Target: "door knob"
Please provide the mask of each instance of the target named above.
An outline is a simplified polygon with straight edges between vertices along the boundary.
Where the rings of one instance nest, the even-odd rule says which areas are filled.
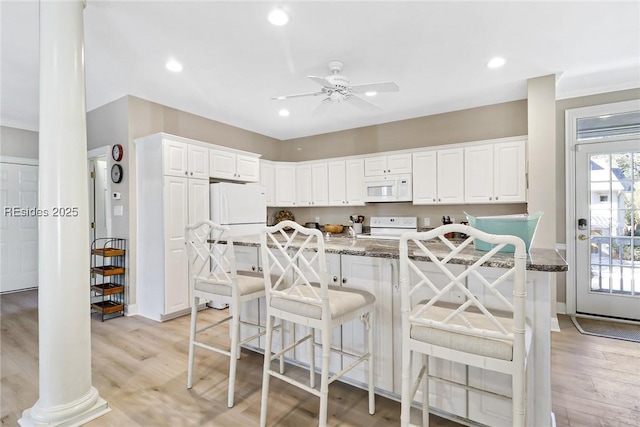
[[[584,240],[583,241],[588,239],[589,238],[585,235],[583,234],[579,234],[581,235],[578,235],[578,239],[580,240]]]

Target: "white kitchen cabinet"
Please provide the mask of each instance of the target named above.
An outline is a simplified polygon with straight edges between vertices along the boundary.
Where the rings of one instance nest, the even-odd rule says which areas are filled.
[[[465,203],[503,203],[526,202],[526,164],[525,141],[516,141],[465,147]]]
[[[264,188],[266,203],[267,207],[275,206],[275,167],[272,162],[261,160],[260,163],[260,185]]]
[[[341,160],[333,161],[328,163],[328,204],[331,206],[364,206],[364,159],[349,159],[347,160]]]
[[[413,204],[417,205],[430,204],[437,204],[437,151],[433,150],[413,154]]]
[[[163,165],[163,172],[165,175],[186,177],[204,179],[208,179],[209,175],[209,165],[208,148],[184,142],[166,138],[162,140],[163,150],[163,155],[162,159]]]
[[[399,154],[393,154],[381,156],[369,157],[364,159],[365,176],[375,176],[391,174],[410,173],[412,172],[412,158],[410,153],[403,153]]]
[[[464,148],[453,148],[452,149],[432,150],[417,153],[413,153],[413,204],[419,205],[438,204],[455,204],[464,202]]]
[[[296,167],[295,163],[275,163],[275,205],[280,207],[297,206],[296,201]]]
[[[327,163],[315,163],[313,164],[304,164],[296,166],[296,206],[324,206],[328,205],[328,188]]]
[[[260,178],[259,156],[230,151],[214,149],[209,149],[209,176],[213,178],[246,182],[258,182]]]
[[[185,241],[185,225],[209,218],[209,185],[208,170],[203,179],[198,177],[207,170],[204,166],[208,160],[208,151],[194,145],[190,151],[190,144],[178,138],[170,137],[165,134],[155,134],[148,137],[136,139],[137,205],[137,236],[138,248],[137,277],[137,296],[136,301],[139,314],[158,321],[166,320],[189,312],[191,300],[187,269],[187,257]]]
[[[384,390],[393,390],[393,335],[392,308],[391,303],[393,286],[398,283],[397,268],[397,260],[385,258],[366,257],[349,255],[341,255],[341,285],[345,287],[365,290],[370,292],[376,297],[375,314],[372,324],[374,331],[374,357],[375,387]],[[362,321],[356,320],[342,325],[342,347],[343,351],[354,354],[362,354],[367,352],[367,333]],[[366,364],[360,364],[345,374],[343,378],[362,384],[366,383]],[[347,366],[354,358],[343,357],[343,367]]]
[[[516,202],[526,202],[527,198],[526,144],[525,140],[518,141],[499,143],[494,144],[494,200],[499,203]]]
[[[438,203],[449,204],[464,203],[464,150],[461,148],[453,148],[451,149],[438,150],[437,182],[438,194]]]

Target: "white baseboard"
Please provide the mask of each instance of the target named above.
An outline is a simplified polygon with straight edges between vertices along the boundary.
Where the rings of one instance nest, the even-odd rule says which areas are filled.
[[[129,304],[131,305],[126,305],[125,310],[125,315],[128,316],[134,316],[138,314],[138,311],[137,304]]]

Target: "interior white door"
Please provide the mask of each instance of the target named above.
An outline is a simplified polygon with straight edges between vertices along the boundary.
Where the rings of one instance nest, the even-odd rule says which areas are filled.
[[[0,199],[2,210],[0,217],[0,289],[1,293],[36,287],[38,283],[38,212],[34,210],[38,208],[38,166],[8,163],[0,163]],[[53,214],[47,210],[48,215]]]
[[[93,221],[95,224],[94,233],[96,238],[110,237],[110,224],[108,223],[109,217],[106,212],[110,212],[110,194],[109,194],[107,178],[107,163],[106,159],[96,159],[94,169],[95,173],[94,184],[94,210]]]
[[[583,144],[577,145],[576,164],[576,216],[577,220],[576,261],[577,288],[576,293],[576,311],[582,313],[640,320],[640,138],[626,141]]]

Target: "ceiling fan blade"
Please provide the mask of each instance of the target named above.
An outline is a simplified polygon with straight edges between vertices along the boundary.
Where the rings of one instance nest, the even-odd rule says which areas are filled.
[[[328,81],[325,77],[311,76],[306,76],[310,79],[322,86],[327,88],[334,89],[336,86],[332,83]]]
[[[333,102],[329,99],[331,98],[326,98],[321,101],[321,102],[316,108],[313,113],[315,115],[320,115],[326,112],[330,106],[330,105]]]
[[[281,100],[300,97],[315,96],[322,95],[325,93],[321,91],[320,92],[316,92],[306,93],[287,95],[283,96],[272,97],[271,100]]]
[[[353,105],[363,110],[371,112],[379,112],[383,110],[380,107],[361,98],[355,95],[352,95],[345,99],[346,103]]]
[[[382,83],[377,83],[354,85],[350,87],[353,93],[378,92],[391,92],[399,90],[399,86],[394,82],[380,82]]]

